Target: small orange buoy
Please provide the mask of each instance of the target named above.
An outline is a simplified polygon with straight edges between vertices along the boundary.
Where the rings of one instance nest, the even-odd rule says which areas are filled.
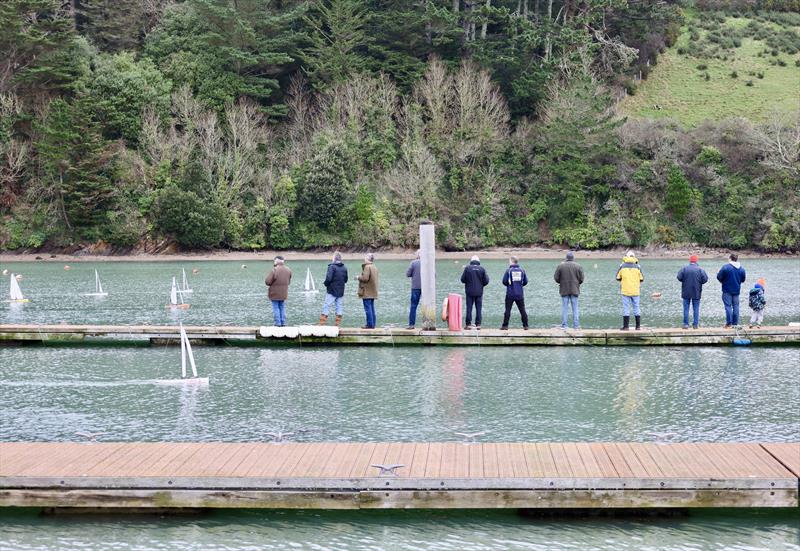
[[[64,268],[62,268],[66,271],[68,271],[72,268],[68,265],[64,265]]]
[[[659,299],[662,297],[662,293],[660,292],[655,292],[651,294],[651,298],[654,299]]]
[[[199,273],[199,269],[195,268],[193,270],[192,268],[192,273],[195,274]]]
[[[15,277],[16,280],[22,280],[23,278],[22,274],[17,274]]]

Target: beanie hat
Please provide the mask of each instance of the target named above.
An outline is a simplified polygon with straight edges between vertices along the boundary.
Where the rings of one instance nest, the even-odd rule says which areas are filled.
[[[763,287],[761,288],[765,287],[765,279],[763,278],[761,278],[757,280],[757,284],[759,284]]]
[[[574,252],[572,251],[568,251],[566,254],[566,260],[570,261],[574,260]]]
[[[754,287],[756,289],[763,289],[763,287],[760,283],[756,283]]]
[[[698,255],[691,255],[689,259],[690,263],[697,263],[699,259]]]

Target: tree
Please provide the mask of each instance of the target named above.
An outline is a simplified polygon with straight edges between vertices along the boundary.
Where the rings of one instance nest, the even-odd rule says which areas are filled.
[[[145,4],[140,0],[77,0],[76,18],[77,28],[95,44],[103,52],[113,52],[137,48],[143,38],[146,24],[145,13]]]
[[[310,45],[302,51],[305,64],[305,69],[310,81],[318,88],[341,81],[350,75],[364,71],[369,64],[363,50],[371,41],[364,28],[367,20],[366,6],[363,0],[317,0],[314,5],[313,12],[304,19],[312,30],[310,37]]]
[[[62,8],[62,2],[55,0],[3,0],[0,4],[0,85],[0,93],[14,91],[36,95],[63,88],[73,79],[76,72],[75,56],[68,55],[74,46],[74,30],[68,12]]]
[[[101,54],[95,59],[94,68],[86,83],[87,97],[98,121],[102,124],[104,135],[109,139],[123,139],[136,144],[141,129],[143,108],[147,107],[162,115],[168,111],[172,82],[166,80],[150,59],[145,58],[137,62],[131,53],[123,52],[115,55]]]
[[[323,228],[330,229],[337,220],[344,220],[343,212],[352,202],[356,190],[348,174],[349,158],[345,145],[333,138],[321,144],[316,154],[308,161],[303,169],[298,197],[298,206],[301,216]]]
[[[162,22],[147,38],[145,52],[156,61],[164,74],[175,83],[187,84],[204,105],[222,113],[225,105],[244,96],[257,101],[269,116],[278,116],[286,113],[281,101],[278,78],[288,70],[294,58],[294,52],[301,39],[296,26],[300,11],[295,8],[278,13],[269,6],[270,0],[189,0],[184,3],[172,5],[165,12]]]
[[[37,194],[39,199],[48,202],[53,212],[78,238],[97,237],[97,232],[106,220],[106,211],[113,208],[115,188],[112,178],[115,159],[114,150],[103,139],[98,125],[92,118],[86,104],[80,101],[70,102],[57,99],[51,102],[45,116],[35,124],[34,149],[37,155]]]

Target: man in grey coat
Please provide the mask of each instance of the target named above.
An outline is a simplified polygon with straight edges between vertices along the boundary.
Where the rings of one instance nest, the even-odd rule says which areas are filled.
[[[415,259],[411,262],[406,272],[406,276],[411,278],[411,287],[410,306],[408,326],[407,329],[414,329],[415,325],[417,308],[419,304],[421,296],[421,272],[420,253],[419,249],[416,253]]]
[[[574,251],[568,251],[565,259],[557,268],[554,275],[555,282],[559,284],[560,292],[562,299],[562,319],[561,328],[566,330],[568,319],[568,311],[571,303],[573,318],[573,325],[574,329],[580,329],[578,300],[580,292],[580,286],[584,280],[584,273],[582,267],[574,261]]]

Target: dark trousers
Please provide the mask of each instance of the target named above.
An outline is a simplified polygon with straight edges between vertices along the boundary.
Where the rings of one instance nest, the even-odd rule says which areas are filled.
[[[467,326],[471,325],[472,317],[472,312],[473,304],[475,307],[476,314],[475,319],[475,324],[480,326],[482,321],[482,296],[473,297],[468,295],[466,297],[466,321],[465,325]]]
[[[417,311],[421,296],[421,289],[411,289],[410,306],[408,326],[414,326],[416,321],[416,317]]]
[[[505,309],[502,326],[504,327],[508,327],[512,306],[516,304],[521,316],[523,327],[528,328],[528,316],[525,307],[524,298],[518,299],[514,299],[507,297],[505,299]]]

